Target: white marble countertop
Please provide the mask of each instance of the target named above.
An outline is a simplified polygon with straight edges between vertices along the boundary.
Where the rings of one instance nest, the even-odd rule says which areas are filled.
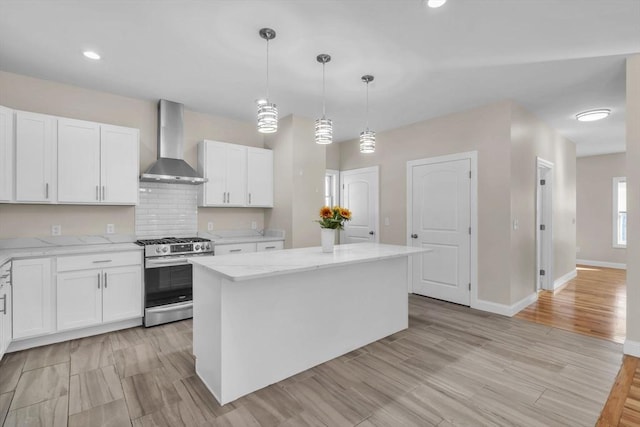
[[[96,236],[64,236],[45,238],[21,238],[0,240],[0,265],[14,259],[80,254],[130,251],[137,250],[142,251],[143,247],[133,243],[131,239],[136,239],[131,236],[125,236],[116,235],[108,237]]]
[[[250,253],[189,259],[192,264],[200,265],[214,271],[232,281],[241,281],[326,268],[331,268],[339,266],[407,256],[430,251],[426,249],[403,246],[374,243],[359,243],[355,244],[336,245],[333,253],[323,253],[320,247],[314,247]]]
[[[213,245],[248,243],[254,243],[278,241],[284,241],[285,239],[284,231],[278,230],[265,230],[264,235],[256,230],[231,230],[229,231],[199,232],[197,236],[210,239]]]

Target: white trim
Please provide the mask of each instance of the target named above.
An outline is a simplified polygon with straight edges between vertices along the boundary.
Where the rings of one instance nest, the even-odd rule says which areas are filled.
[[[640,342],[628,340],[629,339],[625,339],[625,341],[623,345],[623,350],[624,354],[629,355],[636,357],[640,357]]]
[[[338,193],[339,195],[338,199],[341,206],[344,206],[342,187],[345,176],[362,174],[363,173],[375,173],[376,185],[376,197],[377,199],[374,223],[375,230],[374,239],[376,243],[380,243],[380,197],[380,168],[378,164],[374,166],[347,170],[339,172],[339,184],[340,188]],[[343,235],[342,229],[338,234],[341,240]]]
[[[329,175],[333,177],[334,190],[333,193],[333,201],[334,201],[333,205],[338,205],[340,202],[340,171],[338,170],[330,169],[326,169],[325,173],[325,177],[327,175]]]
[[[610,268],[617,269],[622,269],[626,270],[627,268],[626,263],[616,263],[603,261],[591,260],[577,259],[576,264],[598,267]]]
[[[505,316],[512,317],[519,312],[531,304],[537,301],[539,293],[535,292],[511,305],[502,304],[483,300],[477,300],[476,305],[472,308],[476,309],[501,315]]]
[[[553,290],[557,290],[558,288],[562,286],[569,281],[577,277],[577,269],[573,269],[573,270],[562,276],[554,280],[553,286]]]
[[[618,214],[618,185],[621,181],[626,183],[626,177],[613,177],[612,180],[612,248],[626,248],[628,245],[618,244],[617,240],[618,226],[617,222]]]
[[[13,352],[27,349],[66,341],[106,333],[138,326],[142,325],[142,318],[136,318],[127,320],[80,329],[51,334],[23,340],[13,341],[9,346],[7,352]]]
[[[470,217],[471,234],[470,245],[470,280],[471,284],[470,303],[470,308],[477,308],[478,300],[478,165],[478,151],[470,151],[459,153],[435,157],[413,160],[407,162],[406,170],[407,176],[407,193],[406,210],[407,208],[406,238],[407,246],[412,246],[412,241],[411,236],[412,230],[412,211],[411,207],[412,193],[412,168],[415,166],[453,161],[466,159],[470,160],[471,177],[470,190],[470,206],[471,210]],[[409,257],[409,293],[413,292],[412,265],[412,257]]]

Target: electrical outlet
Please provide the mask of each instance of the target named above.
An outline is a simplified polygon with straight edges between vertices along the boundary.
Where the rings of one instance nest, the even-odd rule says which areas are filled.
[[[51,235],[54,236],[60,236],[61,234],[61,225],[52,225],[51,228]]]
[[[385,226],[389,226],[390,225],[390,221],[389,217],[385,217],[384,220],[384,224]]]
[[[257,223],[256,221],[252,221],[251,224],[251,226],[252,230],[256,230],[257,228]]]
[[[107,224],[106,227],[106,234],[114,234],[115,232],[115,228],[114,224]]]
[[[214,223],[210,221],[210,222],[207,223],[207,230],[209,231],[213,231],[214,227]]]

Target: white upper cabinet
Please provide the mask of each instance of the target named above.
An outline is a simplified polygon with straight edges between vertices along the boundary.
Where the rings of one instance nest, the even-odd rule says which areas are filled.
[[[247,205],[258,207],[273,207],[273,153],[271,150],[249,147],[247,151]]]
[[[110,125],[100,125],[100,149],[101,167],[100,171],[101,193],[101,199],[103,203],[112,204],[137,204],[138,200],[139,156],[139,130],[135,129]]]
[[[198,172],[209,180],[201,187],[199,201],[200,206],[216,206],[231,207],[246,206],[246,183],[247,147],[239,145],[223,143],[215,141],[201,141],[198,146]]]
[[[58,202],[63,203],[104,204],[136,204],[138,195],[138,149],[139,131],[135,129],[68,119],[58,119]]]
[[[58,201],[62,203],[98,203],[100,194],[100,125],[94,122],[66,119],[60,118],[58,122]]]
[[[206,140],[199,143],[198,148],[198,170],[208,181],[200,188],[199,201],[199,206],[238,207],[273,207],[273,155],[271,150],[267,150],[234,144]]]
[[[55,178],[56,158],[56,118],[48,115],[16,111],[16,159],[15,168],[16,202],[33,202],[48,203],[56,200],[56,182]]]
[[[0,201],[5,202],[13,200],[13,110],[0,106]]]

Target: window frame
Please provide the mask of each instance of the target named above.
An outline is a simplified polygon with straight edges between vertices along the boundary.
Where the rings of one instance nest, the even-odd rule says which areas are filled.
[[[329,176],[331,177],[333,186],[332,196],[333,202],[329,207],[332,207],[340,204],[340,184],[339,180],[340,175],[340,171],[331,169],[326,169],[325,175],[325,179]],[[324,201],[324,196],[323,199]]]
[[[612,248],[626,248],[628,244],[620,244],[618,241],[618,217],[619,213],[618,208],[618,195],[619,183],[626,183],[627,181],[626,177],[613,177],[612,180]]]

